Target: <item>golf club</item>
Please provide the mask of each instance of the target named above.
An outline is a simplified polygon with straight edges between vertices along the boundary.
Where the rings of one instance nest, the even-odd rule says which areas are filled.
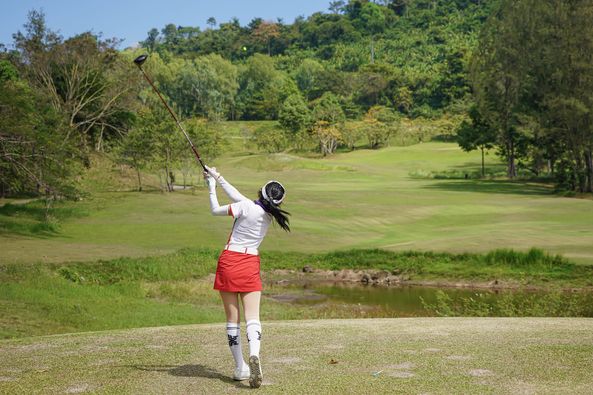
[[[144,54],[134,59],[134,62],[138,67],[146,79],[158,96],[163,104],[164,104],[168,111],[175,121],[180,130],[182,131],[189,144],[197,159],[199,163],[205,171],[207,171],[206,167],[201,158],[198,151],[192,142],[190,138],[180,123],[177,117],[162,96],[151,80],[143,69],[142,65],[148,57],[148,55]]]

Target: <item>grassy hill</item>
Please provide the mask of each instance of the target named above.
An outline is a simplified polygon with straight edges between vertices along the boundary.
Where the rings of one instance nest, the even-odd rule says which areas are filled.
[[[464,153],[455,144],[432,142],[403,147],[391,147],[377,151],[364,149],[323,159],[301,157],[289,154],[264,154],[245,150],[225,156],[214,163],[226,178],[248,196],[255,196],[260,185],[271,178],[284,182],[288,192],[285,208],[292,213],[291,221],[293,232],[288,234],[274,228],[262,246],[262,250],[316,252],[355,248],[381,248],[394,251],[411,250],[458,252],[483,252],[498,248],[526,249],[537,247],[582,263],[593,263],[593,200],[566,198],[554,194],[548,184],[491,178],[482,180],[472,178],[479,168],[480,156],[478,152]],[[169,253],[185,247],[219,247],[223,245],[231,225],[231,220],[209,215],[206,189],[199,184],[195,189],[166,194],[155,191],[142,193],[100,189],[88,200],[64,206],[55,212],[61,219],[58,227],[47,229],[34,227],[42,209],[33,203],[18,206],[10,205],[0,208],[0,263],[86,261],[124,256],[144,256]],[[490,154],[487,158],[488,172],[496,174],[502,165]],[[105,169],[117,177],[120,169]]]
[[[337,320],[265,322],[263,329],[262,358],[264,377],[261,393],[426,393],[437,394],[460,393],[490,393],[589,394],[593,383],[590,367],[593,362],[593,319],[416,318],[410,319]],[[229,379],[234,364],[225,341],[223,324],[155,328],[39,337],[0,342],[0,393],[28,393],[42,391],[46,393],[136,393],[140,394],[233,393],[249,387],[246,382],[237,383]]]

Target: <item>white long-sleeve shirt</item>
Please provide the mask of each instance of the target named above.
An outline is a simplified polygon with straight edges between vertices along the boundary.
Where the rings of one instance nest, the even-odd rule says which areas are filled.
[[[263,208],[243,195],[222,177],[218,177],[217,180],[220,185],[233,203],[222,206],[219,205],[216,193],[216,188],[214,183],[209,184],[209,195],[210,199],[211,213],[218,216],[231,215],[235,220],[232,231],[227,244],[243,248],[252,248],[257,249],[263,240],[272,221],[272,216],[266,212]]]

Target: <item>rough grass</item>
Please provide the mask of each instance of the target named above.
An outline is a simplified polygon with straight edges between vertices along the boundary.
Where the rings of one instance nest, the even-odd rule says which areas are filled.
[[[172,254],[143,258],[123,258],[90,262],[54,264],[0,264],[0,338],[9,338],[57,333],[182,324],[216,322],[224,319],[217,293],[212,291],[212,278],[219,251],[214,249],[186,249]],[[476,281],[507,280],[517,285],[553,288],[593,286],[593,267],[575,264],[557,256],[550,256],[536,249],[525,253],[506,250],[495,251],[486,255],[413,252],[394,252],[374,249],[342,251],[319,254],[265,252],[262,257],[263,269],[268,272],[275,269],[291,269],[299,271],[305,264],[317,269],[336,270],[343,269],[395,271],[413,280]],[[349,317],[392,317],[398,314],[380,306],[328,302],[315,307],[280,303],[275,301],[266,287],[262,312],[264,319],[344,318]],[[527,315],[529,311],[537,311],[537,315],[585,315],[587,303],[570,298],[573,308],[565,311],[554,299],[537,310],[529,310],[527,306],[502,306],[500,312],[518,309]],[[497,315],[486,309],[492,307],[487,301],[458,308],[445,300],[430,310],[435,315]],[[449,306],[450,314],[443,314],[444,306]]]
[[[490,393],[587,394],[593,386],[590,368],[593,363],[593,319],[544,319],[416,318],[410,319],[335,320],[263,322],[262,360],[265,379],[259,393],[403,393],[449,394],[454,393]],[[30,338],[0,342],[0,393],[7,393],[131,393],[146,394],[233,393],[248,388],[247,382],[234,382],[231,378],[233,363],[225,338],[224,323],[218,324],[152,328]],[[247,343],[243,333],[244,348]]]

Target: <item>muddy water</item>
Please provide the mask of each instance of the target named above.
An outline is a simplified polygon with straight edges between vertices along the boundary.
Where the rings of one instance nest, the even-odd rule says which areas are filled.
[[[451,306],[455,306],[453,315],[515,315],[558,316],[582,316],[593,317],[593,292],[572,294],[560,292],[550,293],[543,291],[511,290],[479,290],[463,288],[415,286],[378,286],[344,283],[313,282],[302,284],[268,284],[267,294],[275,300],[293,304],[312,307],[326,304],[376,307],[383,317],[386,312],[393,316],[407,317],[440,315],[435,310],[439,297],[442,304],[443,292],[449,299],[445,303]],[[568,311],[557,306],[561,302],[573,307],[573,311]],[[509,308],[503,309],[500,305],[507,306],[511,305],[514,312],[509,314]]]

